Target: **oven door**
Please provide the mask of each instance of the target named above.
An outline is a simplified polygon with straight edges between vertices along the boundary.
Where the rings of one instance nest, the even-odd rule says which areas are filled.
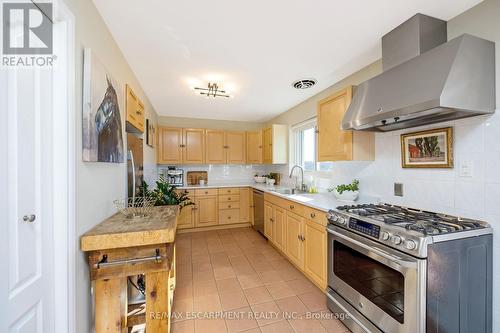
[[[328,285],[332,289],[360,313],[349,314],[355,316],[361,314],[383,331],[392,333],[425,332],[426,259],[418,259],[344,229],[328,224]]]

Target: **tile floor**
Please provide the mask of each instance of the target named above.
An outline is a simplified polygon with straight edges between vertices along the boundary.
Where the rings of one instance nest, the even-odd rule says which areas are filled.
[[[335,319],[327,309],[325,295],[272,247],[266,241],[262,236],[250,228],[239,228],[215,231],[180,234],[177,239],[177,286],[174,296],[172,332],[177,333],[245,332],[250,333],[274,333],[289,332],[294,333],[349,332],[341,322]]]

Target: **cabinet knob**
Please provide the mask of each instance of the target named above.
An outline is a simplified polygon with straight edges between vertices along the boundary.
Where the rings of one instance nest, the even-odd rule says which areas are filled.
[[[228,216],[229,221],[231,218],[231,216]]]
[[[228,201],[231,201],[231,197],[228,197]]]
[[[231,208],[231,205],[228,205],[228,208]]]
[[[298,237],[298,240],[302,240],[301,239],[300,235],[296,236]]]
[[[315,213],[312,213],[310,214],[311,218],[315,218],[316,217]]]
[[[294,209],[294,205],[290,205],[290,209],[294,210],[292,209]]]

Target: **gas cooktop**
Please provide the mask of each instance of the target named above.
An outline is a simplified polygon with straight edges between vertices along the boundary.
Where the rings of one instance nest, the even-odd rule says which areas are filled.
[[[393,205],[381,204],[346,205],[337,207],[337,210],[361,216],[365,216],[392,225],[419,232],[425,235],[432,235],[448,233],[465,230],[478,229],[488,227],[487,223],[480,221],[437,213],[419,210]]]
[[[492,233],[491,229],[488,223],[482,221],[404,207],[385,203],[375,204],[343,205],[329,211],[327,215],[328,220],[331,225],[340,227],[380,242],[404,252],[419,256],[426,256],[427,250],[427,245],[437,242],[457,239]]]

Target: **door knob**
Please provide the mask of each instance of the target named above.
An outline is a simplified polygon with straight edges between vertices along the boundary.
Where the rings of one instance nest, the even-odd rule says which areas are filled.
[[[27,215],[23,216],[23,221],[26,222],[31,223],[35,221],[36,219],[36,215],[32,214],[31,215]]]

